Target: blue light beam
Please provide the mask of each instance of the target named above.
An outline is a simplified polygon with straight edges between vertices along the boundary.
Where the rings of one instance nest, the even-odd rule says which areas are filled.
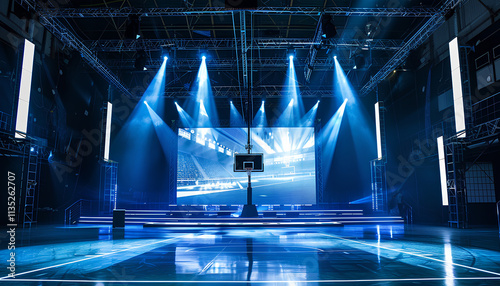
[[[230,105],[230,126],[233,127],[242,127],[246,126],[245,120],[243,118],[231,100]]]
[[[334,155],[337,142],[344,113],[348,100],[345,98],[343,103],[336,112],[330,119],[320,132],[318,137],[319,141],[319,144],[323,144],[323,162],[325,162],[325,173],[329,174]]]

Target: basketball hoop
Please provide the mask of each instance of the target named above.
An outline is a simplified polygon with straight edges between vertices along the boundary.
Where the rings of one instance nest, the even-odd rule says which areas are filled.
[[[251,176],[251,171],[252,173],[253,168],[249,167],[244,168],[246,169],[246,172],[248,176]]]

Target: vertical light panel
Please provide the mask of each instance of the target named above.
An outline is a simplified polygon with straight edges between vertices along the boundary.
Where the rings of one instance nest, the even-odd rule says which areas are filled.
[[[377,153],[378,159],[381,159],[382,157],[381,135],[380,124],[380,105],[378,101],[375,105],[375,115],[376,131],[377,149]]]
[[[441,188],[442,198],[442,202],[443,206],[448,206],[448,200],[447,183],[446,166],[444,148],[443,136],[437,137],[438,156],[440,175]]]
[[[25,39],[21,75],[17,113],[16,122],[16,131],[15,138],[26,138],[28,119],[29,111],[29,107],[31,87],[33,67],[34,53],[35,49],[35,45],[29,41]]]
[[[104,143],[105,145],[103,157],[105,161],[109,161],[110,141],[111,128],[112,116],[112,103],[108,102],[107,105],[106,124],[105,141]]]
[[[465,122],[464,109],[464,105],[462,89],[462,85],[460,64],[459,51],[458,38],[454,38],[453,40],[449,42],[450,58],[451,67],[452,83],[452,87],[454,103],[455,122],[456,128],[457,133],[466,129]],[[457,137],[466,137],[465,131]]]

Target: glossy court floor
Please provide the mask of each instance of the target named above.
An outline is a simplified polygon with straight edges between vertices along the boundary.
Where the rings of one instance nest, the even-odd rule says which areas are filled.
[[[5,266],[9,256],[6,237],[3,230],[1,257],[3,274],[0,284],[7,285],[232,285],[395,285],[500,285],[500,244],[498,228],[460,230],[443,227],[408,226],[399,225],[364,225],[323,228],[318,227],[302,228],[246,228],[216,229],[182,228],[172,229],[132,227],[114,231],[108,226],[60,228],[54,227],[37,227],[29,233],[19,230],[16,234],[16,278],[6,278],[8,271]]]

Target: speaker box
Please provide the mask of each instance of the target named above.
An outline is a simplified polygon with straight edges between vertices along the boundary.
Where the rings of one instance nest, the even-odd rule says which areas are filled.
[[[125,210],[123,209],[117,209],[113,210],[113,228],[122,227],[122,228],[125,227]]]

